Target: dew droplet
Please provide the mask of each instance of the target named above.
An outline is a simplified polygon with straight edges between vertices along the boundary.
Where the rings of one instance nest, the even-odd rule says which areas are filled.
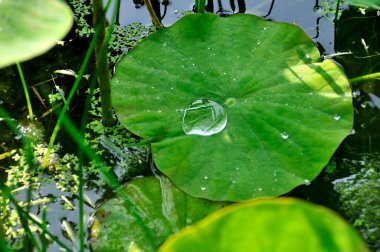
[[[237,182],[234,180],[231,181],[233,185],[234,184]]]
[[[308,54],[307,53],[305,57],[308,59],[310,59],[310,55]]]
[[[239,167],[237,167],[234,169],[238,171],[239,169]]]
[[[260,187],[259,189],[258,187],[258,191],[262,192],[260,191],[264,190]]]
[[[178,13],[179,15],[180,11],[176,9],[175,10],[174,8],[173,13],[177,15]]]
[[[310,185],[311,184],[310,180],[306,179],[304,181],[305,185]]]
[[[203,191],[205,191],[206,190],[206,186],[203,186],[203,185],[199,188]]]
[[[289,136],[286,132],[282,132],[281,134],[281,138],[285,140],[289,138]]]
[[[340,115],[335,115],[334,118],[336,121],[340,120],[341,119]]]
[[[207,180],[208,178],[208,176],[204,176],[204,179]]]
[[[201,99],[193,102],[186,108],[184,110],[182,120],[182,127],[185,134],[190,135],[195,135],[208,136],[216,134],[222,131],[226,127],[227,123],[227,114],[223,106],[216,102],[211,100],[205,99]]]

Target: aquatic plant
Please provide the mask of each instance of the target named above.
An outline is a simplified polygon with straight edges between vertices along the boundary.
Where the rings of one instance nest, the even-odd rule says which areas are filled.
[[[58,40],[62,39],[69,31],[73,23],[72,13],[69,7],[60,1],[54,0],[37,0],[33,1],[23,0],[18,1],[4,0],[0,4],[0,14],[2,17],[0,39],[0,67],[4,67],[18,62],[27,60],[44,53],[55,45],[56,45]],[[19,30],[15,34],[15,28]]]
[[[215,200],[239,201],[262,196],[279,196],[302,184],[307,184],[319,174],[343,139],[350,133],[353,121],[353,114],[349,82],[340,68],[330,60],[321,61],[319,52],[310,38],[299,27],[289,24],[269,22],[252,15],[234,15],[225,19],[209,13],[185,16],[171,27],[152,34],[127,55],[119,64],[112,82],[112,99],[117,116],[125,127],[151,143],[153,159],[159,170],[169,177],[176,186],[193,196]]]
[[[168,239],[158,251],[162,252],[215,251],[309,251],[350,251],[355,252],[368,250],[354,230],[346,224],[344,220],[327,209],[299,200],[288,198],[270,200],[266,199],[255,200],[229,206],[210,215],[190,228],[184,229]],[[273,232],[273,230],[281,230],[281,232]]]
[[[340,193],[340,206],[349,218],[351,223],[359,230],[373,251],[380,251],[380,229],[379,225],[380,221],[380,214],[379,210],[380,206],[380,159],[376,156],[363,156],[360,160],[352,159],[345,159],[342,165],[342,170],[351,170],[353,174],[347,177],[337,179],[333,182],[335,190]]]

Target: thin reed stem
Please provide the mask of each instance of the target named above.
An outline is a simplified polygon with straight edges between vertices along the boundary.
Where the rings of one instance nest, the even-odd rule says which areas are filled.
[[[29,115],[29,118],[32,122],[34,119],[34,117],[32,107],[28,90],[27,86],[22,69],[20,63],[17,62],[16,64],[21,81],[24,92],[25,98],[26,98]]]

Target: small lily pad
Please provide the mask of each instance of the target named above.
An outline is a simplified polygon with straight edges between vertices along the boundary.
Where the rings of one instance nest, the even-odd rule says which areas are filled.
[[[167,178],[161,177],[160,181],[152,176],[138,179],[126,184],[122,189],[124,193],[132,201],[133,207],[125,204],[123,199],[119,198],[115,198],[108,201],[98,208],[95,214],[95,221],[92,227],[91,241],[91,245],[94,251],[105,251],[109,252],[114,251],[157,251],[158,247],[171,235],[186,226],[196,222],[203,218],[210,213],[227,204],[225,203],[220,203],[194,198],[184,193],[171,184]],[[138,211],[141,217],[140,222],[135,216],[132,211]]]
[[[4,67],[20,61],[28,60],[44,53],[57,44],[57,40],[62,39],[69,31],[73,23],[73,15],[69,6],[62,1],[54,0],[0,0],[0,67]]]
[[[331,60],[320,61],[320,54],[313,42],[302,29],[292,24],[271,22],[253,15],[234,15],[224,18],[208,13],[185,16],[171,27],[152,34],[122,59],[112,81],[112,99],[118,118],[127,129],[152,142],[153,159],[159,170],[169,177],[178,187],[193,196],[216,200],[238,201],[263,196],[279,196],[302,184],[307,184],[319,174],[341,142],[351,131],[353,120],[352,98],[349,83],[342,70]]]
[[[270,200],[254,200],[249,202],[232,205],[216,212],[192,226],[179,232],[167,240],[160,248],[158,252],[203,252],[216,251],[220,252],[241,251],[256,251],[265,252],[288,251],[302,251],[357,252],[368,251],[364,243],[357,233],[340,217],[328,209],[316,206],[306,202],[294,199],[272,199]]]

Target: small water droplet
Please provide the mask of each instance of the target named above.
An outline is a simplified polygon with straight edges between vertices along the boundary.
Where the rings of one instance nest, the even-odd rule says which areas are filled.
[[[336,121],[340,120],[341,118],[341,116],[339,115],[335,115],[334,118]]]
[[[232,180],[232,184],[235,184],[237,182],[234,180]]]
[[[208,176],[204,176],[204,179],[207,180],[208,178]]]
[[[259,41],[257,41],[256,44],[259,45],[262,43]]]
[[[282,132],[281,134],[281,138],[285,140],[289,138],[289,136],[286,132]]]
[[[260,187],[259,189],[258,187],[258,191],[262,192],[260,191],[264,190]]]
[[[353,128],[350,134],[351,135],[352,135],[356,134],[356,130]]]
[[[304,181],[305,185],[310,185],[311,184],[310,180],[306,179]]]
[[[234,169],[238,171],[239,169],[239,167],[237,167]]]
[[[174,90],[174,87],[169,88],[172,90]]]
[[[312,95],[313,93],[313,91],[311,91],[307,94]]]
[[[208,136],[216,134],[222,131],[226,127],[227,123],[227,114],[223,106],[216,102],[211,100],[205,99],[201,99],[193,102],[186,108],[184,110],[182,121],[182,127],[186,135],[195,135]]]
[[[206,189],[206,186],[202,186],[199,188],[203,191],[207,190]]]
[[[308,59],[310,59],[310,55],[308,54],[307,53],[305,57]]]
[[[197,64],[193,63],[192,62],[192,66],[195,66]]]
[[[175,10],[174,8],[173,13],[177,15],[177,13],[178,15],[180,11],[176,9]]]
[[[158,110],[158,113],[162,113],[162,111],[160,110]]]
[[[355,97],[361,96],[359,95],[361,94],[360,90],[356,90],[352,92],[352,96]]]

